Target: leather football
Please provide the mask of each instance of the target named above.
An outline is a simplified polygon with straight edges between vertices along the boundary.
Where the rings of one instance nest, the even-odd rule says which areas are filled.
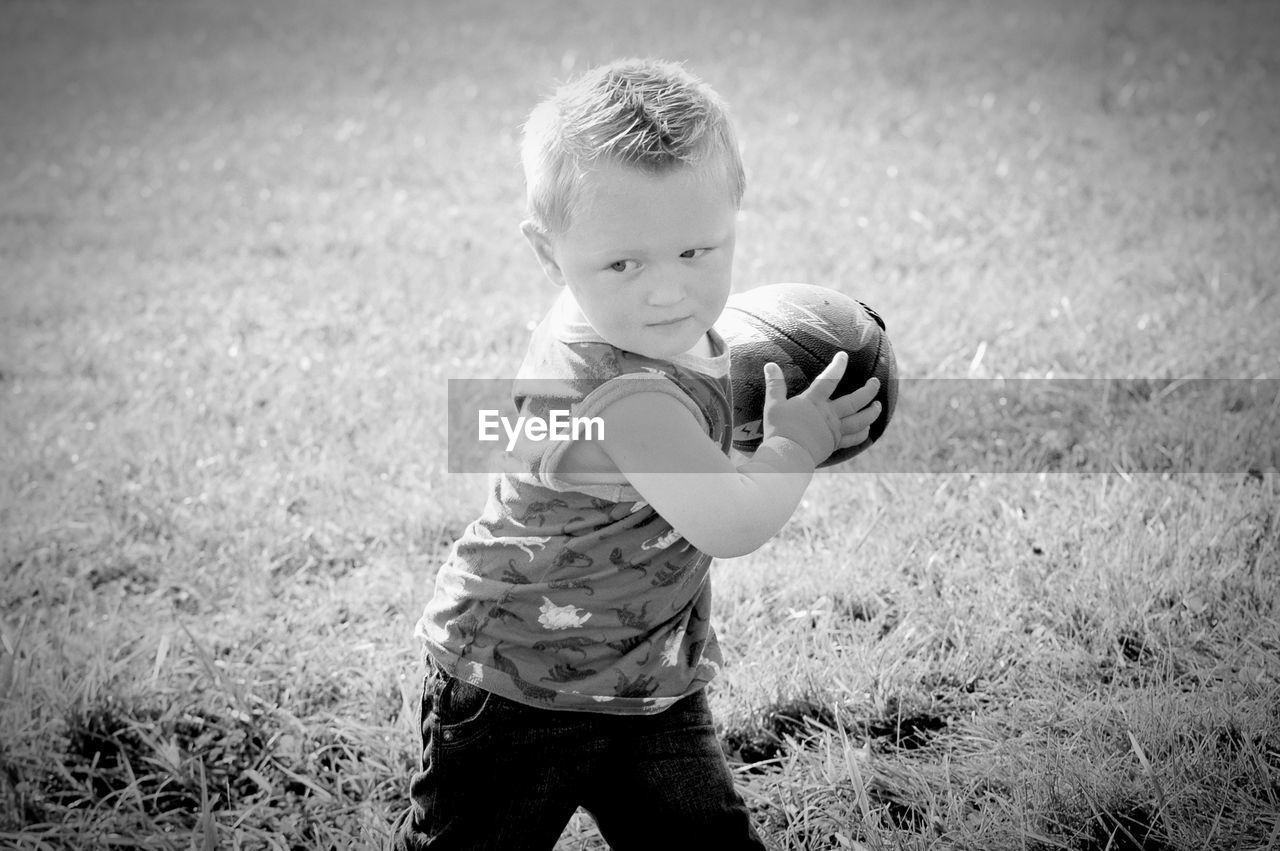
[[[753,453],[762,440],[762,418],[765,395],[764,365],[771,361],[779,364],[786,380],[788,398],[806,389],[841,349],[848,354],[847,368],[832,397],[842,396],[860,387],[873,376],[880,379],[881,414],[871,428],[868,439],[861,444],[836,451],[819,466],[824,467],[844,462],[869,448],[880,438],[894,413],[898,391],[897,365],[882,317],[872,309],[856,299],[828,287],[796,283],[766,285],[731,296],[715,328],[729,345],[734,413],[733,445],[742,452]]]

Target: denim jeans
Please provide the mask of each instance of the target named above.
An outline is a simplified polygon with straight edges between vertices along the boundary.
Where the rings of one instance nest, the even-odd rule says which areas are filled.
[[[668,849],[765,849],[751,824],[743,799],[738,795],[714,730],[705,694],[700,690],[657,715],[629,716],[549,710],[519,704],[438,672],[426,677],[421,707],[422,769],[411,779],[411,806],[397,819],[393,847],[398,851],[480,849],[550,851],[577,807],[588,810],[613,851]]]

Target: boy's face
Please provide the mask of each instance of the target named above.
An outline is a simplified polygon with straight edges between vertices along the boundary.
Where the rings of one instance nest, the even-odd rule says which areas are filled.
[[[716,167],[682,168],[656,176],[616,162],[597,166],[584,178],[581,201],[566,231],[547,235],[528,222],[522,227],[548,276],[557,284],[567,286],[588,321],[602,338],[616,347],[650,357],[665,358],[693,349],[720,316],[730,292],[736,213],[725,178]]]

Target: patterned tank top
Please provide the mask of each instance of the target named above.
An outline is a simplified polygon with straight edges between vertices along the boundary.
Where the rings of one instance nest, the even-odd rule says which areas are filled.
[[[466,528],[437,574],[435,592],[415,630],[433,659],[450,674],[509,699],[541,707],[620,714],[654,714],[705,685],[721,667],[721,655],[711,623],[710,557],[688,544],[620,475],[589,485],[567,483],[557,472],[569,443],[522,440],[511,452],[512,471],[492,475],[483,514]],[[536,330],[513,389],[518,414],[546,417],[552,409],[590,418],[624,395],[637,392],[665,392],[682,402],[726,454],[730,450],[732,413],[727,348],[717,332],[710,332],[711,357],[682,354],[670,360],[656,360],[614,348],[596,334],[564,295]]]

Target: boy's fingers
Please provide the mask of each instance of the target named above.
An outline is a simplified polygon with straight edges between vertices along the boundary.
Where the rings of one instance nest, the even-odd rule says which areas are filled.
[[[830,399],[844,373],[848,359],[847,352],[839,351],[825,368],[813,381],[805,392],[817,394],[824,399]]]
[[[839,443],[839,448],[847,448],[857,446],[865,442],[869,437],[869,429],[864,429],[858,432],[850,434],[843,434]]]
[[[880,404],[877,402],[856,412],[841,417],[841,431],[846,432],[853,430],[861,430],[868,429],[879,417],[881,410]]]
[[[875,400],[880,388],[879,380],[872,376],[863,386],[852,392],[839,398],[836,402],[840,407],[841,417],[846,416],[850,413],[865,409]]]
[[[765,393],[766,401],[774,400],[783,402],[787,397],[787,389],[785,377],[780,367],[776,363],[770,362],[764,365]]]

